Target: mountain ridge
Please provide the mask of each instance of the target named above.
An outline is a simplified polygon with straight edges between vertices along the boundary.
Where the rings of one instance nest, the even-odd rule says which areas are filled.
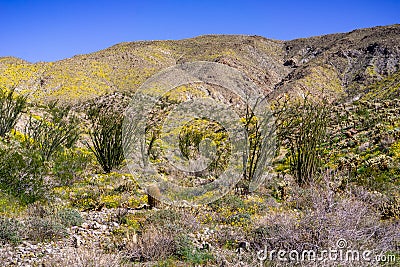
[[[150,76],[165,68],[185,62],[202,61],[218,62],[235,68],[243,72],[271,97],[287,92],[308,91],[314,94],[328,93],[333,97],[348,98],[361,97],[369,87],[386,78],[395,75],[399,71],[400,53],[400,24],[352,30],[346,33],[337,33],[285,41],[270,39],[255,35],[204,35],[180,40],[123,42],[90,54],[83,54],[53,62],[44,62],[32,63],[13,57],[0,57],[0,85],[4,87],[15,87],[22,92],[28,92],[33,100],[41,102],[56,99],[73,104],[82,102],[97,96],[118,91],[131,93]]]

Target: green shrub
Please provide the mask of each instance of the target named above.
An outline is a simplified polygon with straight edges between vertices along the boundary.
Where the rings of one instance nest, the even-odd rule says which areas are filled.
[[[296,177],[299,184],[306,184],[312,182],[315,178],[318,171],[322,164],[322,146],[325,141],[328,123],[328,117],[330,113],[331,107],[327,99],[320,100],[312,98],[310,93],[301,98],[284,98],[277,100],[277,102],[274,113],[276,119],[277,129],[277,136],[279,140],[288,150],[288,156],[290,164],[290,170]]]
[[[215,158],[210,163],[208,167],[211,175],[218,175],[226,167],[231,150],[228,140],[228,135],[224,128],[216,122],[203,119],[194,119],[188,124],[183,126],[178,137],[180,150],[184,158],[188,160],[198,158],[200,154],[200,143],[207,139],[211,140],[215,145]]]
[[[47,106],[48,112],[43,118],[37,119],[31,115],[27,124],[25,127],[25,135],[23,144],[25,145],[27,149],[36,149],[41,155],[43,161],[49,161],[52,155],[63,148],[69,148],[75,143],[79,136],[78,119],[70,113],[71,107],[57,107],[57,102],[53,102]]]
[[[219,211],[221,207],[224,207],[232,211],[236,211],[240,209],[244,209],[245,208],[245,204],[243,200],[240,196],[232,194],[226,194],[226,195],[214,202],[209,204],[212,209],[216,211]]]
[[[10,218],[0,217],[0,243],[4,244],[7,243],[18,244],[21,240],[20,233],[21,225],[17,220]]]
[[[14,89],[9,90],[4,88],[0,88],[0,136],[3,137],[14,127],[21,113],[25,107],[26,103],[26,96],[16,95]]]
[[[84,220],[83,219],[78,211],[73,209],[63,209],[59,211],[58,211],[57,215],[61,223],[62,224],[67,227],[76,226],[78,226],[82,224]]]
[[[35,202],[37,200],[43,198],[47,190],[47,187],[44,181],[44,178],[48,172],[47,167],[42,161],[40,155],[35,151],[25,149],[20,147],[19,143],[12,141],[9,143],[0,143],[0,159],[1,163],[0,168],[0,187],[3,191],[20,199],[22,203],[26,204]]]
[[[87,153],[81,149],[67,149],[62,151],[54,156],[53,159],[52,173],[56,182],[58,186],[69,186],[78,180],[79,176],[82,175],[91,161],[91,153]]]
[[[156,267],[175,267],[176,265],[175,260],[172,258],[167,258],[169,259],[159,261],[159,262],[156,263],[158,264],[154,266]]]
[[[60,223],[55,220],[49,218],[45,218],[33,217],[28,219],[26,223],[27,225],[27,231],[26,233],[29,240],[37,241],[40,242],[58,239],[60,239],[67,236],[67,232],[64,226]]]
[[[173,233],[185,233],[194,232],[200,229],[200,224],[192,214],[186,212],[170,210],[169,208],[164,210],[158,210],[151,214],[146,220],[145,227],[147,227],[147,225],[152,226],[163,231],[169,231]]]
[[[91,123],[91,131],[89,132],[92,145],[87,143],[88,148],[93,152],[98,162],[105,173],[110,173],[112,169],[118,167],[124,161],[122,136],[123,116],[115,112],[108,112],[96,107],[92,107],[88,113],[88,117]]]
[[[5,193],[0,190],[0,216],[8,216],[17,215],[24,211],[25,207],[18,198],[15,197]]]
[[[165,210],[157,210],[146,219],[147,223],[157,226],[159,228],[167,227],[167,229],[170,225],[172,229],[175,224],[176,226],[180,223],[181,223],[183,218],[181,213],[175,211],[173,210],[167,209]]]
[[[239,214],[234,214],[227,218],[227,223],[232,225],[235,226],[244,226],[249,224],[251,219],[251,217],[249,214],[245,213],[237,213]]]
[[[180,235],[175,238],[176,247],[176,251],[175,254],[179,259],[194,265],[205,264],[210,261],[214,259],[212,254],[209,251],[205,250],[201,250],[197,248],[194,247],[193,244],[187,235]]]

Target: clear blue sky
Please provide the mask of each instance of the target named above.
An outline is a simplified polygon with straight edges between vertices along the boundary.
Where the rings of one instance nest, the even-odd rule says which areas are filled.
[[[206,0],[190,1],[166,0],[132,1],[122,0],[108,1],[100,0],[80,1],[72,0],[34,1],[12,0],[8,1],[0,0],[0,56],[16,56],[32,62],[43,61],[54,61],[80,54],[93,52],[124,41],[178,39],[187,38],[205,34],[237,34],[260,35],[265,37],[284,40],[338,32],[344,32],[359,28],[400,23],[400,0],[359,0],[303,1],[286,0],[266,1]]]

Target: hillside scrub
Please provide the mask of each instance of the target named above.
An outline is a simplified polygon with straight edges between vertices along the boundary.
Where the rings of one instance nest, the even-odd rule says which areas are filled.
[[[15,125],[20,115],[23,111],[26,105],[27,100],[26,96],[20,95],[15,92],[15,89],[0,88],[0,137],[4,137],[6,133],[11,131]]]
[[[264,262],[264,266],[348,266],[399,266],[400,253],[400,123],[399,76],[399,24],[338,34],[287,41],[276,41],[257,36],[205,36],[177,41],[123,43],[98,52],[52,63],[31,64],[14,58],[0,58],[0,84],[5,87],[18,84],[18,90],[3,89],[0,100],[0,162],[0,265],[45,266],[260,266],[257,254],[260,250],[311,250],[338,249],[337,241],[343,239],[351,250],[371,250],[374,255],[396,256],[396,261],[376,262],[355,261],[351,262],[327,261],[283,262],[276,258]],[[188,175],[177,176],[165,155],[168,144],[161,142],[163,121],[178,104],[195,98],[206,97],[222,100],[237,108],[248,136],[249,160],[245,166],[243,182],[215,202],[195,207],[179,207],[158,202],[164,188],[144,188],[134,175],[128,173],[123,164],[122,124],[124,103],[146,79],[159,70],[179,63],[206,60],[228,65],[248,75],[268,98],[275,120],[278,145],[268,178],[254,191],[247,190],[249,182],[253,180],[259,161],[261,137],[259,119],[234,96],[209,84],[193,84],[178,87],[166,94],[150,113],[145,135],[149,160],[166,180],[193,187],[213,181],[201,171]],[[217,176],[229,161],[229,136],[218,123],[199,117],[173,133],[178,137],[176,147],[186,159],[197,158],[202,150],[202,140],[213,139],[216,157],[211,163],[211,173]],[[28,100],[21,97],[26,92],[31,93]],[[324,98],[323,89],[329,90],[328,97]],[[297,88],[309,93],[300,95]]]
[[[80,133],[78,119],[71,113],[71,107],[58,107],[56,102],[52,102],[46,107],[44,117],[36,117],[30,114],[29,119],[25,126],[23,142],[22,142],[27,149],[32,149],[38,151],[41,155],[43,161],[49,161],[53,155],[63,149],[67,149],[72,147],[78,139]]]
[[[288,149],[288,155],[290,170],[293,175],[297,178],[297,181],[300,185],[312,182],[323,163],[322,158],[322,145],[325,141],[328,122],[328,117],[330,113],[330,105],[326,99],[313,99],[310,94],[306,94],[302,97],[297,98],[284,96],[275,102],[274,110],[274,114],[276,118],[278,139],[283,146]]]
[[[122,130],[123,124],[123,115],[94,106],[86,113],[91,124],[91,128],[89,132],[91,143],[92,144],[86,143],[87,147],[93,152],[98,162],[105,173],[110,173],[115,168],[120,166],[124,159],[123,150]]]

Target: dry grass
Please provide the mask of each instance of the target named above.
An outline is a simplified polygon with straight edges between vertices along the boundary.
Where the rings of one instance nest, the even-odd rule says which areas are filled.
[[[61,254],[54,255],[50,258],[43,261],[42,266],[56,267],[60,266],[83,267],[108,267],[127,266],[122,263],[120,254],[106,254],[99,250],[92,248],[91,249],[80,247],[82,248],[68,248],[64,250]]]
[[[252,246],[257,250],[265,248],[269,251],[282,249],[288,251],[294,250],[298,251],[311,250],[320,251],[324,249],[336,249],[338,239],[344,239],[347,243],[346,249],[353,249],[361,251],[370,250],[376,255],[385,252],[392,254],[398,251],[398,245],[400,241],[400,227],[399,220],[382,220],[378,208],[381,202],[376,196],[361,188],[349,188],[343,192],[334,192],[329,186],[328,176],[322,183],[303,188],[293,188],[289,208],[271,212],[254,223],[254,228],[252,232]],[[337,266],[338,262],[326,262],[326,266]],[[310,262],[301,264],[301,266],[313,266]],[[359,262],[360,267],[367,262]],[[271,262],[276,265],[279,262]]]

